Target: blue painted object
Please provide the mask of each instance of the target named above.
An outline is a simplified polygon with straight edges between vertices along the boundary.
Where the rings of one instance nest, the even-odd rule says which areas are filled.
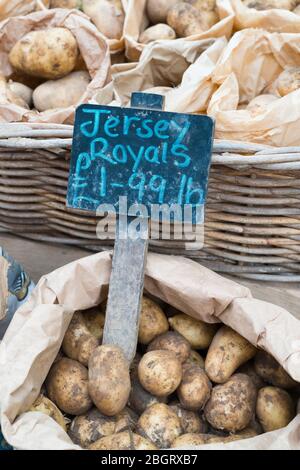
[[[159,95],[135,93],[132,96],[132,104],[139,107],[125,108],[84,104],[77,109],[75,123],[67,202],[67,207],[95,212],[100,204],[112,204],[118,214],[122,211],[118,206],[120,196],[127,196],[128,205],[142,203],[149,209],[152,204],[181,205],[189,204],[194,207],[203,206],[206,198],[213,140],[214,122],[209,116],[173,113],[154,109],[162,107],[164,98]],[[145,109],[140,109],[142,100]]]

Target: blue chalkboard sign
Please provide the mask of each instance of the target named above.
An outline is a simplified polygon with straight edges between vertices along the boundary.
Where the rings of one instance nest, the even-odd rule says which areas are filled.
[[[162,98],[158,95],[148,95],[147,100],[153,102],[146,109],[103,106],[86,104],[79,107],[76,114],[67,200],[67,207],[95,212],[100,205],[109,204],[114,206],[116,213],[120,213],[119,200],[120,196],[126,196],[128,207],[134,204],[144,204],[148,209],[153,205],[190,205],[194,207],[203,206],[206,197],[214,131],[214,121],[207,116],[175,113],[149,109],[155,107],[160,107]],[[134,107],[135,99],[133,94],[132,104]]]

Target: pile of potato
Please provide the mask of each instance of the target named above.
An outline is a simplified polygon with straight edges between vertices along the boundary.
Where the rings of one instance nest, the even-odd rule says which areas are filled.
[[[43,412],[55,419],[69,435],[75,444],[89,450],[153,450],[163,448],[172,448],[221,442],[225,443],[248,438],[286,426],[296,416],[296,405],[300,392],[300,387],[269,354],[256,348],[232,329],[221,324],[208,324],[193,318],[165,304],[161,305],[150,298],[143,296],[138,349],[135,359],[129,364],[119,347],[101,344],[105,319],[105,302],[96,308],[75,313],[63,341],[61,350],[49,372],[40,396],[30,410]]]
[[[66,107],[77,104],[84,94],[91,79],[82,60],[75,37],[68,29],[61,27],[55,27],[47,30],[41,30],[33,31],[23,36],[12,48],[9,54],[9,61],[13,72],[8,82],[4,77],[0,77],[1,86],[6,88],[6,99],[11,103],[27,109],[34,109],[38,111],[44,111]]]

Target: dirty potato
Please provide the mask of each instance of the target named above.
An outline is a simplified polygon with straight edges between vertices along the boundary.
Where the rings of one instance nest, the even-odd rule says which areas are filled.
[[[102,345],[93,351],[89,361],[89,393],[94,403],[101,413],[108,416],[113,416],[121,412],[125,407],[129,397],[131,385],[130,383],[129,364],[121,349],[116,346],[108,345]]]
[[[231,432],[235,432],[240,431],[247,427],[254,415],[257,391],[252,381],[247,375],[241,374],[234,374],[225,384],[216,386],[212,390],[211,396],[204,410],[205,418],[214,428]]]
[[[295,417],[295,407],[292,399],[288,392],[277,387],[269,386],[259,389],[256,407],[256,414],[264,432],[268,432],[285,427]]]
[[[138,369],[138,374],[140,382],[144,389],[155,396],[164,397],[173,393],[178,387],[182,378],[182,368],[180,362],[174,353],[170,351],[159,350],[157,351],[151,351],[145,354],[139,364]]]
[[[165,24],[160,23],[146,29],[144,32],[142,32],[139,38],[139,42],[146,44],[158,40],[171,40],[176,38],[176,34],[174,30],[169,26]]]
[[[114,431],[114,433],[117,433],[122,432],[128,430],[134,430],[136,427],[139,416],[136,412],[128,407],[125,407],[119,414],[115,416],[116,423]]]
[[[137,432],[155,444],[159,448],[168,448],[171,444],[182,432],[180,420],[175,412],[166,404],[156,404],[147,409],[140,417],[137,426]]]
[[[61,412],[53,402],[46,397],[42,395],[40,395],[29,409],[28,411],[40,412],[43,413],[52,418],[62,427],[65,432],[67,431],[66,423],[64,418]]]
[[[121,39],[123,32],[123,28],[125,19],[125,15],[122,4],[122,0],[82,0],[82,8],[84,13],[90,17],[92,21],[100,32],[109,39]]]
[[[204,359],[202,357],[197,351],[193,350],[192,349],[189,356],[187,359],[184,364],[188,365],[189,364],[197,365],[203,369],[204,369],[205,365]]]
[[[91,334],[85,323],[83,315],[81,312],[75,312],[65,335],[62,345],[62,349],[65,355],[71,359],[77,360],[84,365],[87,366],[90,357],[93,351],[97,348],[99,344],[97,339]]]
[[[65,76],[72,72],[76,64],[78,53],[78,49],[76,40],[72,33],[67,28],[51,28],[47,30],[33,31],[27,34],[15,44],[10,52],[9,57],[10,63],[15,70],[30,75],[48,79],[57,79]]]
[[[150,299],[144,296],[142,300],[140,319],[139,332],[138,341],[142,344],[147,345],[157,336],[168,331],[169,327],[167,319],[162,309],[157,303]]]
[[[154,404],[167,401],[165,397],[157,397],[153,395],[144,389],[137,378],[132,380],[132,385],[130,394],[129,399],[129,406],[139,414],[143,413],[146,409]]]
[[[92,406],[92,401],[89,395],[88,388],[88,371],[83,365],[76,361],[67,358],[63,358],[52,366],[46,379],[46,387],[49,398],[64,412],[73,415],[80,415],[86,413]]]
[[[181,427],[183,433],[205,433],[207,429],[207,425],[203,418],[197,412],[184,409],[179,403],[170,403],[170,407],[177,415],[180,420]]]
[[[147,352],[155,350],[166,350],[170,351],[174,353],[181,363],[183,363],[190,357],[191,347],[188,341],[180,334],[174,331],[168,331],[168,332],[158,336],[150,343],[147,349]]]
[[[277,387],[288,389],[293,387],[297,385],[297,382],[292,379],[289,375],[283,368],[271,355],[264,351],[260,351],[256,354],[254,365],[256,373],[266,382]]]
[[[200,320],[197,320],[183,313],[182,313],[169,318],[169,322],[172,329],[176,331],[186,338],[190,344],[192,348],[197,349],[205,349],[209,347],[216,332],[218,326],[214,324],[209,324],[204,322]]]
[[[93,408],[86,413],[75,418],[70,425],[68,434],[74,443],[81,446],[83,448],[87,448],[88,446],[102,437],[110,435],[114,433],[116,424],[116,421],[114,417],[108,417],[101,414],[97,408]]]
[[[167,19],[167,24],[174,29],[175,32],[178,37],[187,37],[192,35],[201,34],[209,29],[213,24],[217,22],[217,18],[213,19],[211,13],[211,12],[200,11],[191,5],[183,2],[180,2],[168,10]]]
[[[104,437],[89,446],[89,450],[103,450],[110,451],[115,450],[119,451],[136,450],[157,450],[157,448],[152,442],[137,434],[126,431],[125,432],[119,433]]]
[[[256,348],[244,338],[232,329],[226,326],[222,326],[216,334],[209,348],[205,362],[205,370],[209,378],[216,383],[222,383],[226,382],[239,366],[251,359],[257,352]]]
[[[60,79],[47,81],[35,89],[33,93],[33,101],[36,109],[41,112],[51,109],[61,108],[76,105],[80,100],[86,91],[91,79],[89,73],[84,71],[76,71]]]
[[[189,410],[201,410],[206,404],[210,397],[212,385],[206,374],[203,369],[196,365],[187,365],[183,367],[183,373],[182,380],[179,386],[177,391],[178,397],[180,402],[183,407]]]

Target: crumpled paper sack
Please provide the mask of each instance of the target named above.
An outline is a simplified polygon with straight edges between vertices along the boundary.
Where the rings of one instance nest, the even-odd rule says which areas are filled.
[[[79,449],[62,429],[52,418],[37,412],[26,412],[39,394],[41,387],[60,348],[64,336],[74,312],[94,307],[105,299],[111,271],[111,253],[103,252],[74,262],[43,277],[28,301],[16,313],[0,347],[0,401],[2,433],[9,444],[18,449],[28,450],[47,449],[58,450]],[[300,382],[300,322],[285,310],[269,303],[254,299],[248,289],[222,277],[193,261],[183,258],[149,253],[148,257],[145,276],[145,288],[147,292],[193,317],[211,323],[222,322],[236,330],[253,344],[271,353],[276,359],[295,380]],[[233,449],[300,449],[300,414],[285,428],[246,440],[220,445],[202,446],[198,449],[218,448]]]
[[[146,14],[146,4],[147,0],[128,0],[128,7],[124,30],[126,53],[127,57],[132,61],[137,61],[146,45],[139,43],[139,35],[149,26],[149,21]],[[195,41],[204,39],[226,37],[229,39],[232,33],[234,20],[234,12],[230,3],[230,0],[217,0],[217,11],[220,18],[220,21],[214,25],[207,31],[201,34],[190,36],[184,39],[190,41]],[[166,41],[156,41],[164,43]]]
[[[97,93],[102,88],[110,81],[110,56],[108,44],[104,37],[82,12],[73,10],[53,9],[32,13],[26,16],[21,16],[10,18],[0,23],[0,74],[8,78],[13,72],[8,59],[9,52],[17,41],[30,31],[40,29],[46,29],[50,27],[64,27],[70,30],[77,40],[78,46],[92,80],[89,84],[85,93],[77,105],[66,108],[60,108],[41,112],[25,109],[21,107],[10,103],[1,96],[0,113],[0,123],[9,122],[27,121],[31,122],[62,123],[69,124],[73,122],[75,110],[78,105],[89,102]]]
[[[300,145],[300,89],[293,92],[269,104],[265,109],[252,114],[249,110],[237,109],[239,103],[247,103],[255,97],[267,91],[274,92],[273,88],[275,80],[285,68],[300,66],[300,34],[276,33],[271,33],[256,29],[242,30],[235,34],[222,53],[216,65],[212,78],[213,83],[219,87],[212,96],[211,100],[207,109],[207,114],[216,119],[216,139],[240,140],[282,147]]]
[[[286,9],[275,9],[257,10],[254,8],[249,8],[240,0],[229,0],[234,14],[234,26],[236,30],[239,30],[249,28],[261,28],[271,32],[300,33],[300,16]]]
[[[0,0],[0,21],[13,16],[25,15],[34,11],[42,9],[44,7],[48,7],[50,3],[50,0],[39,0],[41,1],[33,0]]]

